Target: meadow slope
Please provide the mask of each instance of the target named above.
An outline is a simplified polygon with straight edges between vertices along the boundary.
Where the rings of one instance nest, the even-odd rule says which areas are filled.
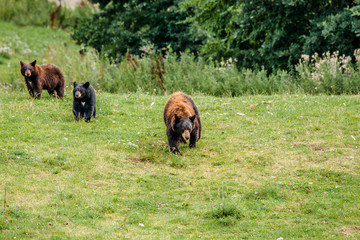
[[[165,128],[162,118],[162,111],[168,96],[156,96],[139,93],[122,95],[97,92],[97,117],[88,124],[83,121],[77,122],[73,119],[71,89],[67,89],[63,100],[52,99],[45,91],[41,100],[30,99],[26,90],[13,90],[2,86],[0,97],[0,200],[1,204],[0,239],[115,239],[276,239],[282,237],[286,239],[356,239],[360,237],[359,225],[360,209],[359,143],[360,135],[360,96],[320,96],[298,95],[246,96],[235,98],[221,98],[199,95],[192,96],[198,107],[203,125],[203,134],[195,150],[185,145],[181,145],[182,156],[174,156],[167,150]]]

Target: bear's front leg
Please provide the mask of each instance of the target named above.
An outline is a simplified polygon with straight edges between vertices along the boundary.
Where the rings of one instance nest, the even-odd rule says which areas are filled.
[[[83,107],[81,103],[82,102],[74,101],[73,104],[73,111],[74,117],[76,121],[80,121],[78,120],[83,117]]]
[[[74,109],[73,110],[74,117],[76,121],[80,121],[79,120],[81,117],[81,112]]]
[[[26,80],[25,79],[26,86],[31,97],[34,97],[34,91],[30,83]]]
[[[196,129],[193,129],[193,130],[190,135],[190,140],[189,147],[192,148],[196,148],[196,131],[197,133]]]
[[[33,88],[34,92],[34,96],[36,99],[40,99],[41,97],[42,92],[42,88],[38,86],[35,85]]]
[[[91,102],[86,102],[84,106],[84,110],[85,120],[86,122],[90,122],[91,117],[93,116],[94,108],[93,104],[89,103]]]
[[[179,148],[179,140],[180,136],[179,136],[170,129],[167,130],[168,144],[171,152],[177,155],[181,154],[180,153]]]
[[[41,94],[43,93],[39,92],[35,92],[34,95],[36,99],[41,99]]]

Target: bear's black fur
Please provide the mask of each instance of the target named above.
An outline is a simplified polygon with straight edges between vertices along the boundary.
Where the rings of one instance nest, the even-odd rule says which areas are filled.
[[[85,117],[85,121],[88,122],[90,121],[91,117],[95,117],[96,113],[95,92],[94,87],[90,86],[89,82],[82,83],[78,83],[74,82],[73,97],[73,112],[74,116],[77,121],[81,118]]]

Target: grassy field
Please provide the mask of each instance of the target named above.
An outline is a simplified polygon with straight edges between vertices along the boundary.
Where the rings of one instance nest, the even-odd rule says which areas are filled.
[[[217,98],[199,95],[193,97],[198,106],[203,124],[203,134],[197,149],[181,146],[182,156],[174,156],[167,150],[165,128],[162,118],[162,110],[168,96],[156,96],[141,94],[120,95],[97,92],[98,116],[88,124],[83,121],[77,122],[73,120],[71,90],[67,90],[65,98],[61,100],[53,99],[45,92],[41,100],[30,99],[27,92],[2,88],[0,98],[1,103],[0,174],[0,198],[1,202],[0,229],[1,239],[22,239],[26,238],[47,239],[110,239],[114,238],[135,239],[274,239],[282,237],[286,239],[358,239],[360,235],[359,217],[360,213],[359,138],[360,96],[318,96],[296,95],[264,96],[246,96],[238,98]]]
[[[360,123],[360,95],[341,96],[289,94],[266,96],[258,95],[233,98],[219,98],[198,94],[192,96],[199,110],[203,126],[202,137],[194,150],[185,145],[180,146],[181,156],[175,156],[168,151],[162,112],[169,95],[151,95],[140,89],[137,93],[115,94],[97,90],[97,117],[89,123],[74,121],[72,113],[72,81],[94,81],[94,75],[101,76],[101,63],[98,68],[89,63],[99,58],[93,53],[83,61],[78,53],[79,48],[70,39],[68,33],[47,28],[21,27],[0,21],[0,134],[0,239],[279,239],[360,239],[360,159],[359,155]],[[54,62],[63,68],[67,86],[64,100],[52,99],[45,90],[41,100],[31,99],[26,91],[20,72],[19,60],[30,61],[35,59],[41,63]]]
[[[23,27],[19,27],[12,23],[0,21],[0,80],[0,86],[4,83],[10,83],[13,88],[22,88],[26,86],[20,73],[20,61],[29,62],[36,59],[39,64],[44,64],[49,62],[48,60],[51,56],[53,49],[52,49],[54,45],[61,47],[70,51],[75,55],[78,54],[77,50],[81,48],[75,45],[73,41],[70,40],[69,34],[60,30],[52,30],[49,28],[29,26]]]

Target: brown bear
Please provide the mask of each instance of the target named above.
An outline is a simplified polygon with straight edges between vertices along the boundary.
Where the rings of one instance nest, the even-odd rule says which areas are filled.
[[[190,138],[189,148],[196,148],[196,142],[200,139],[201,135],[201,123],[199,114],[196,106],[194,102],[191,97],[181,92],[176,92],[170,97],[165,105],[164,110],[163,117],[166,127],[166,131],[168,140],[168,144],[171,151],[175,154],[180,154],[179,147],[179,142],[186,143]]]
[[[36,60],[32,61],[34,62],[26,63],[20,60],[21,68],[21,73],[24,77],[25,83],[31,97],[36,97],[34,98],[40,99],[43,89],[48,91],[49,94],[59,98],[63,98],[64,94],[65,80],[62,71],[56,66],[52,64],[36,65]]]

